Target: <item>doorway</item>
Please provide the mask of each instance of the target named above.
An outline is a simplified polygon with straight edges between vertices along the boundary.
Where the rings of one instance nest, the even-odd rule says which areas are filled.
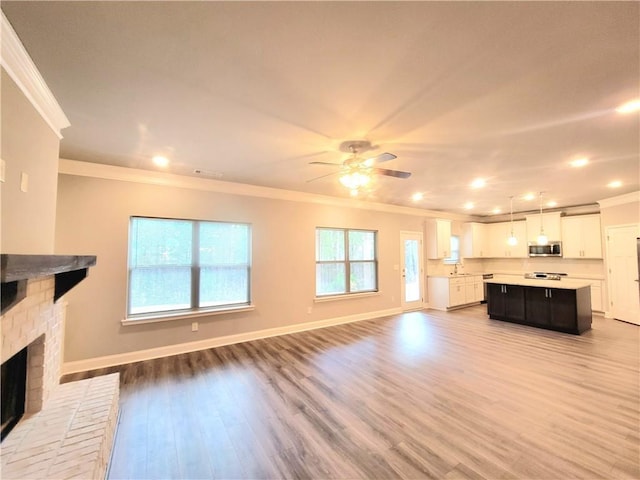
[[[423,305],[424,292],[423,239],[421,232],[401,232],[401,259],[402,263],[401,276],[401,307],[403,311],[422,309]]]
[[[637,239],[640,235],[640,224],[608,227],[605,229],[607,252],[608,297],[610,315],[616,319],[640,325],[640,293],[638,280],[639,276],[638,268],[638,252]]]

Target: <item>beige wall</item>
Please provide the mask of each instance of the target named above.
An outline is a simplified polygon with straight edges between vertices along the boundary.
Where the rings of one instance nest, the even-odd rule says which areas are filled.
[[[1,129],[1,157],[6,163],[6,182],[1,184],[1,233],[0,248],[3,253],[36,254],[50,254],[54,252],[55,219],[59,141],[57,136],[31,104],[4,70],[2,69],[0,82],[2,104],[0,121]],[[28,192],[21,192],[20,186],[22,171],[28,175]]]
[[[603,228],[607,226],[633,224],[640,223],[640,202],[637,201],[608,207],[601,207],[601,224]]]
[[[393,267],[400,263],[400,230],[423,231],[423,217],[226,194],[69,175],[59,175],[56,239],[56,253],[97,254],[97,266],[90,270],[89,277],[69,293],[66,325],[65,362],[74,361],[159,347],[295,324],[397,308],[400,304],[400,275]],[[191,318],[160,323],[126,326],[120,324],[125,315],[127,280],[128,223],[130,215],[136,215],[245,222],[252,223],[253,243],[252,292],[255,311],[197,318],[200,324],[199,332],[191,332]],[[315,303],[315,226],[327,226],[374,229],[379,231],[379,295],[357,299]]]
[[[632,201],[632,202],[604,207],[601,206],[601,221],[603,240],[603,253],[605,256],[605,272],[607,267],[607,261],[606,257],[607,253],[606,242],[606,227],[619,225],[640,224],[640,201]],[[609,288],[608,281],[605,284],[605,288],[603,293],[604,297],[605,305],[609,305]]]

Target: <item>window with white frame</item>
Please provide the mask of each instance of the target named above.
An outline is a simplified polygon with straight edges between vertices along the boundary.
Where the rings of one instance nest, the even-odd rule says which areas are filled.
[[[224,308],[250,304],[251,228],[250,224],[140,217],[131,217],[129,240],[128,317],[146,316],[160,313]]]
[[[373,292],[378,290],[377,268],[377,232],[368,230],[329,228],[323,228],[317,227],[316,232],[316,297],[367,292]]]
[[[456,235],[451,235],[450,240],[450,257],[444,259],[444,263],[449,264],[453,264],[460,263],[460,237]]]

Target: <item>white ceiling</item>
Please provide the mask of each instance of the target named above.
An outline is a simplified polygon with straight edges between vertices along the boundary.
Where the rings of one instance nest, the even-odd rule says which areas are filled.
[[[344,140],[367,139],[379,147],[369,153],[391,152],[399,157],[382,166],[414,173],[408,180],[379,176],[366,198],[379,202],[486,216],[496,205],[506,210],[513,194],[515,211],[536,210],[538,201],[526,202],[519,195],[542,191],[561,206],[581,205],[640,189],[640,114],[616,114],[615,107],[640,95],[640,3],[634,2],[47,2],[2,2],[2,8],[72,124],[62,133],[61,158],[155,170],[150,157],[163,153],[171,159],[170,172],[192,175],[195,168],[222,175],[222,180],[345,197],[350,195],[334,175],[308,183],[310,179],[333,172],[335,167],[308,164],[312,161],[340,162],[349,156],[338,149]],[[591,163],[581,170],[567,164],[578,156],[587,156]],[[472,190],[468,186],[476,176],[487,179],[487,188]],[[614,191],[605,185],[618,178],[624,185]],[[413,192],[424,192],[425,198],[416,204],[410,198]],[[473,211],[462,210],[468,200],[476,203]]]

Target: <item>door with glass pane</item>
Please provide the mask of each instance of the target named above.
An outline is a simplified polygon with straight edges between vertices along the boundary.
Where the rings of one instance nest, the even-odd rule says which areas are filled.
[[[401,232],[401,305],[403,310],[411,310],[423,308],[424,286],[423,270],[422,233],[418,232]]]

